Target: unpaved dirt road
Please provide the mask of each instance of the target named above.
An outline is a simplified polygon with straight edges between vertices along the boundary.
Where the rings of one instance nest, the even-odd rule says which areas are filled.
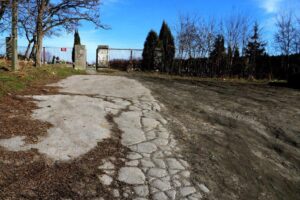
[[[187,161],[191,164],[193,181],[205,183],[211,191],[207,199],[231,199],[291,200],[300,199],[300,91],[284,88],[277,88],[262,84],[233,83],[213,81],[200,81],[184,80],[162,77],[137,76],[131,76],[150,89],[156,99],[166,106],[163,112],[169,120],[169,127],[179,144]]]
[[[73,76],[50,86],[60,89],[56,91],[50,90],[49,94],[20,96],[16,97],[19,103],[30,104],[35,103],[37,107],[30,105],[33,109],[31,115],[22,111],[20,107],[7,106],[3,101],[0,106],[6,115],[1,115],[1,124],[7,123],[6,118],[13,119],[22,123],[21,114],[29,117],[35,124],[36,128],[46,129],[47,133],[39,134],[32,141],[32,135],[23,131],[19,134],[6,127],[6,132],[0,132],[0,199],[132,199],[141,200],[152,199],[156,200],[181,199],[202,199],[209,193],[209,189],[201,182],[197,182],[191,178],[190,165],[183,156],[172,133],[167,129],[168,123],[160,113],[162,105],[153,98],[150,91],[137,81],[123,77],[97,75],[95,76]],[[27,129],[30,121],[23,125]]]

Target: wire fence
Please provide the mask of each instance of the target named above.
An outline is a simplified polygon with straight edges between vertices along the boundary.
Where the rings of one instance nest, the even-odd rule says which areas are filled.
[[[143,50],[141,49],[129,49],[113,48],[109,48],[108,51],[109,67],[116,69],[125,70],[126,70],[129,68],[136,68],[134,69],[140,68],[142,59],[142,54]]]
[[[142,62],[142,55],[143,49],[132,49],[112,48],[108,48],[107,51],[107,57],[108,67],[123,70],[127,70],[128,68],[132,68],[137,69],[141,68]],[[73,48],[71,47],[46,47],[48,46],[42,48],[41,54],[41,58],[43,63],[49,64],[56,63],[73,64],[72,54]],[[30,47],[24,46],[18,46],[18,51],[19,59],[34,60],[35,56],[34,56],[36,51],[32,44]],[[6,39],[0,38],[0,58],[3,57],[7,58]]]
[[[42,52],[41,59],[42,57],[42,62],[49,64],[52,63],[63,63],[72,64],[72,49],[74,48],[68,47],[43,47]],[[33,47],[28,48],[27,46],[18,46],[18,52],[19,58],[28,59],[33,59],[32,53],[30,52],[35,51]],[[4,39],[0,39],[0,58],[7,58],[6,40]]]
[[[71,64],[73,63],[72,58],[72,52],[73,48],[69,47],[44,47],[42,53],[43,62],[48,63],[56,63],[54,62],[63,63]]]

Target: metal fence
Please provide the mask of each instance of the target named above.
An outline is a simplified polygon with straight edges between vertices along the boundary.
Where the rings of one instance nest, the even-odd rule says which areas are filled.
[[[61,63],[67,63],[71,64],[72,62],[72,49],[74,48],[68,47],[44,47],[42,53],[42,58],[43,62],[48,63],[58,62]]]
[[[133,49],[113,48],[108,48],[110,47],[103,45],[99,45],[101,46],[98,46],[96,54],[97,54],[97,60],[96,62],[97,68],[108,67],[116,69],[125,70],[129,69],[130,68],[139,68],[141,64],[143,50],[141,49]]]
[[[141,49],[131,49],[113,48],[109,48],[108,51],[109,67],[122,70],[126,70],[129,68],[140,68],[142,58],[142,54],[143,50]]]
[[[142,49],[131,49],[113,48],[109,48],[109,59],[110,61],[115,60],[141,60],[142,58]]]
[[[127,70],[129,68],[141,68],[142,60],[142,55],[143,49],[118,48],[108,48],[107,52],[108,58],[108,66],[112,68],[123,70]],[[71,64],[73,63],[72,58],[72,53],[73,47],[46,47],[48,46],[42,48],[41,57],[43,63],[51,64],[52,63],[62,63]],[[34,55],[30,57],[32,51],[35,51],[32,45],[28,50],[26,46],[18,46],[18,50],[19,58],[24,59],[34,59]],[[6,50],[6,42],[4,38],[0,38],[0,57],[7,57]]]
[[[42,57],[41,55],[42,61],[42,62],[47,63],[59,62],[60,63],[72,63],[72,49],[74,48],[66,47],[43,47],[42,52]],[[25,46],[18,46],[18,53],[19,57],[28,58],[32,50],[32,47],[27,51],[27,47]],[[0,59],[2,56],[2,58],[7,56],[6,51],[6,45],[5,40],[0,40]],[[27,52],[27,55],[25,55],[26,53]]]

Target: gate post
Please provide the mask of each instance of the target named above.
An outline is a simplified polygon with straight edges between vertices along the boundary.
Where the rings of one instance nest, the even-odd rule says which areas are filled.
[[[87,66],[87,60],[86,49],[85,45],[75,45],[75,64],[74,68],[80,70],[86,70]]]
[[[108,68],[109,66],[109,46],[105,45],[99,45],[96,52],[96,69],[101,68]]]

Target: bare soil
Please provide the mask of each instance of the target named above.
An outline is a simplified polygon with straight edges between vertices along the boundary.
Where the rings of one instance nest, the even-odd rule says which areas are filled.
[[[201,80],[186,80],[167,77],[143,76],[139,74],[130,76],[140,81],[151,90],[156,99],[165,105],[164,114],[171,122],[170,127],[180,144],[186,158],[192,166],[193,178],[198,182],[204,182],[211,191],[207,199],[221,199],[226,200],[243,199],[248,200],[252,199],[271,200],[293,200],[300,199],[300,91],[291,89],[271,87],[266,84],[259,84]]]

